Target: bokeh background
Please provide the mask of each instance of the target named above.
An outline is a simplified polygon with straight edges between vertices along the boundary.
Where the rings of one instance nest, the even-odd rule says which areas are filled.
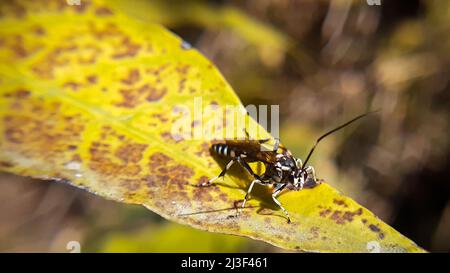
[[[283,143],[298,156],[304,157],[317,136],[354,116],[372,109],[381,109],[378,113],[328,138],[319,146],[311,161],[319,176],[372,211],[390,225],[429,251],[450,251],[450,151],[449,147],[450,115],[450,1],[434,0],[381,0],[381,6],[369,6],[366,0],[265,0],[195,1],[139,0],[133,9],[124,10],[132,15],[161,23],[182,37],[214,62],[234,88],[244,104],[280,105],[280,135]],[[65,252],[68,241],[80,241],[82,251],[217,252],[278,252],[282,250],[261,242],[239,237],[208,233],[171,223],[143,208],[108,201],[67,185],[24,178],[8,174],[0,174],[0,251],[48,251]],[[142,5],[146,6],[146,14],[140,12]]]

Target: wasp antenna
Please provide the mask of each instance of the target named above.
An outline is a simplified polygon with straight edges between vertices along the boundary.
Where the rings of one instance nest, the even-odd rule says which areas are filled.
[[[367,116],[367,115],[375,113],[380,111],[380,109],[376,109],[378,110],[368,112],[360,115],[345,123],[327,132],[321,136],[317,139],[315,144],[314,145],[311,149],[305,160],[303,164],[302,169],[305,169],[306,165],[314,151],[319,142],[326,137],[339,130],[362,118]]]

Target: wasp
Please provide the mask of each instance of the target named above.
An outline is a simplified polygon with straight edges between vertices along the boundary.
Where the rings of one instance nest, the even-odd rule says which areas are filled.
[[[267,150],[263,149],[262,145],[270,141],[270,139],[251,140],[247,132],[245,140],[226,140],[225,143],[213,144],[211,147],[212,152],[229,160],[225,167],[219,175],[200,185],[205,187],[210,185],[219,178],[224,177],[227,171],[231,168],[234,163],[240,164],[253,178],[248,188],[241,207],[244,208],[255,184],[259,184],[267,186],[273,186],[272,199],[286,215],[289,224],[291,221],[288,211],[282,205],[276,197],[285,189],[300,190],[306,187],[313,187],[321,182],[316,177],[314,168],[307,165],[316,147],[322,139],[360,119],[373,112],[369,112],[358,116],[347,122],[331,130],[320,136],[310,150],[304,162],[299,158],[294,157],[292,153],[282,144],[278,138],[274,139],[275,143],[272,150]],[[252,162],[262,162],[265,166],[265,172],[261,175],[256,174],[248,164]]]

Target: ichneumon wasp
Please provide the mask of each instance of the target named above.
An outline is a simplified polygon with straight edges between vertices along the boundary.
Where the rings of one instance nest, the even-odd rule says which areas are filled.
[[[234,163],[239,163],[253,178],[242,203],[242,208],[244,208],[255,184],[268,185],[274,186],[272,196],[273,201],[280,207],[287,217],[289,223],[291,222],[289,214],[276,197],[277,197],[283,189],[300,190],[306,187],[313,187],[321,182],[316,179],[314,167],[306,165],[307,164],[319,142],[326,137],[373,112],[369,112],[358,116],[347,122],[327,132],[319,137],[309,152],[304,162],[299,158],[294,157],[290,151],[285,146],[281,144],[279,139],[275,139],[275,143],[272,150],[264,151],[261,145],[270,141],[270,139],[251,140],[246,130],[246,140],[228,140],[224,143],[211,145],[211,150],[220,156],[230,159],[226,166],[218,176],[200,185],[205,187],[210,185],[219,178],[224,176]],[[257,175],[252,169],[248,163],[252,162],[262,162],[265,166],[265,172],[261,175]]]

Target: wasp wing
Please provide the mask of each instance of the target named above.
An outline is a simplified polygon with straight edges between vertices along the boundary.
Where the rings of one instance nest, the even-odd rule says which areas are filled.
[[[246,154],[245,161],[250,162],[260,161],[266,163],[272,164],[276,162],[276,156],[281,153],[285,154],[286,153],[291,154],[284,146],[285,145],[280,144],[277,151],[268,150],[260,144],[267,142],[264,140],[227,140],[226,143],[229,147],[234,149],[242,153]]]

